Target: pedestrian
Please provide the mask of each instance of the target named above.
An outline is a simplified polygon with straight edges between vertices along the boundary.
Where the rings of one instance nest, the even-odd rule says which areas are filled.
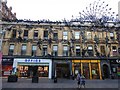
[[[78,87],[79,89],[80,87],[81,76],[80,71],[77,75],[77,79],[76,77],[77,81]]]
[[[84,87],[85,89],[85,79],[84,75],[81,75],[80,80],[80,88]]]

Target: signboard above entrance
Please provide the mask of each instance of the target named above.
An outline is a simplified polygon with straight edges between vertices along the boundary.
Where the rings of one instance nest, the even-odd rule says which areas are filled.
[[[32,62],[37,63],[38,61],[38,63],[42,61],[39,59],[25,59],[25,62]]]

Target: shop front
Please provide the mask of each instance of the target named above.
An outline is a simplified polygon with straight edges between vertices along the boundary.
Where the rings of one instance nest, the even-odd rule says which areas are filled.
[[[56,76],[54,77],[61,78],[70,78],[71,66],[71,61],[67,60],[54,60],[53,63],[53,77]]]
[[[14,72],[18,72],[18,76],[21,77],[25,77],[30,78],[37,75],[37,76],[42,77],[46,77],[50,79],[51,79],[52,73],[51,75],[52,71],[52,60],[50,59],[28,59],[24,58],[26,59],[20,58],[16,58],[15,60],[14,58],[13,68],[15,68]]]
[[[11,74],[13,63],[14,58],[9,58],[3,57],[2,60],[2,76],[5,77],[9,76]]]
[[[84,75],[86,79],[102,79],[101,71],[100,64],[100,60],[72,60],[72,68],[73,76],[75,76],[76,77],[78,73],[79,72]]]
[[[119,69],[120,59],[112,59],[111,61],[110,59],[110,64],[112,77],[113,79],[115,79],[113,78],[118,79],[119,73]]]

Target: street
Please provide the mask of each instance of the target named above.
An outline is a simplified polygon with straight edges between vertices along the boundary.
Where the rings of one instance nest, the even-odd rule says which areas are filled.
[[[41,78],[39,78],[39,82],[37,83],[32,83],[32,79],[28,79],[22,78],[19,79],[18,82],[11,83],[10,81],[8,84],[7,79],[3,78],[5,79],[2,79],[2,88],[44,88],[42,89],[47,88],[77,88],[77,82],[76,80],[66,79],[59,79],[58,78],[57,83],[54,83],[53,79]],[[118,88],[118,80],[113,80],[108,79],[104,80],[86,80],[86,88]]]

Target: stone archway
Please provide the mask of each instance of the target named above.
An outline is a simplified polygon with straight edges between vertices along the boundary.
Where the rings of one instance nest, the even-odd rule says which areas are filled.
[[[110,72],[109,73],[109,68],[107,64],[104,64],[103,67],[103,74],[104,78],[109,78]]]

